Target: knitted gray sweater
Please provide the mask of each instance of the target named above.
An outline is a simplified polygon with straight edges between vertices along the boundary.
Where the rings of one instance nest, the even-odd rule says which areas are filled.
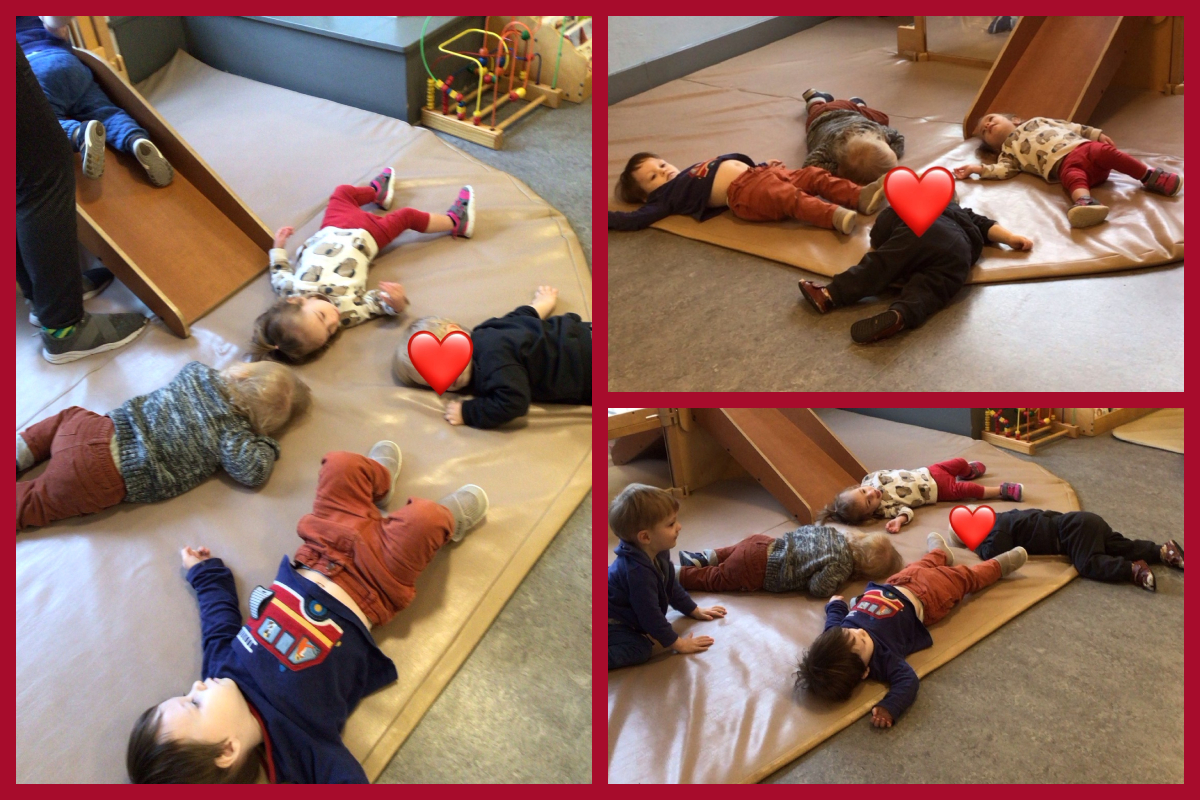
[[[809,525],[791,531],[776,539],[770,546],[763,589],[770,592],[804,591],[815,597],[825,598],[833,595],[837,590],[854,573],[854,562],[844,535],[833,527]]]
[[[814,121],[807,135],[808,154],[802,166],[818,166],[835,175],[839,174],[839,157],[847,141],[857,135],[874,133],[881,136],[899,159],[904,155],[904,137],[895,129],[870,120],[855,111],[844,109],[834,109],[824,113]]]
[[[189,362],[167,386],[146,395],[133,398],[108,414],[113,421],[121,474],[126,482],[126,502],[152,502],[176,496],[194,488],[220,467],[234,479],[247,486],[257,487],[266,481],[279,454],[279,445],[273,438],[256,434],[247,419],[233,408],[217,371],[199,362]]]

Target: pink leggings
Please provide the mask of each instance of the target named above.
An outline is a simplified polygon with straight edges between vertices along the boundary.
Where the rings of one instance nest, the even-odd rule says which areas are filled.
[[[327,209],[322,222],[322,227],[336,227],[346,229],[365,229],[371,234],[380,250],[406,230],[411,229],[422,233],[426,231],[430,220],[430,214],[413,208],[404,208],[393,211],[383,216],[378,216],[363,210],[362,205],[375,200],[376,192],[373,188],[348,185],[339,185],[329,198]]]
[[[1059,166],[1059,178],[1068,197],[1076,189],[1089,189],[1106,181],[1113,169],[1140,181],[1149,168],[1145,164],[1109,144],[1097,142],[1087,142],[1078,146],[1065,156]]]
[[[982,499],[984,494],[984,487],[973,482],[956,480],[971,473],[971,469],[966,459],[960,458],[954,458],[928,467],[938,489],[938,501],[943,502],[967,499]]]

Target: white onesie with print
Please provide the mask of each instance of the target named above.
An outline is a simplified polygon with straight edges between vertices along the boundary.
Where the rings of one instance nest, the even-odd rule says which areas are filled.
[[[298,248],[295,268],[288,259],[286,248],[273,248],[270,252],[271,288],[282,298],[318,293],[334,303],[338,308],[342,327],[349,327],[381,315],[396,315],[385,294],[379,290],[366,290],[369,265],[378,251],[375,240],[366,230],[323,227]]]
[[[899,516],[907,517],[904,524],[910,523],[914,515],[912,508],[937,502],[937,486],[927,466],[918,469],[904,470],[882,470],[870,473],[863,478],[862,485],[870,486],[879,490],[882,495],[881,502],[876,514],[890,520]]]

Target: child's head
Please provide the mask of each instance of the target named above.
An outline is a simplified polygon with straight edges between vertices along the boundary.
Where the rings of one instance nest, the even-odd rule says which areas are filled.
[[[187,695],[171,698],[149,708],[139,716],[129,738],[127,752],[127,770],[132,783],[254,783],[260,772],[259,745],[254,745],[258,724],[237,684],[229,678],[211,678],[194,683]]]
[[[869,644],[869,635],[864,629],[832,627],[822,633],[804,653],[795,672],[795,691],[797,695],[807,692],[822,698],[839,702],[848,699],[854,688],[867,676],[869,669],[864,655]]]
[[[440,341],[453,331],[466,331],[455,322],[439,317],[429,316],[415,320],[409,325],[401,342],[397,347],[393,360],[393,374],[397,380],[409,386],[429,386],[428,382],[420,374],[412,363],[408,350],[409,339],[421,331],[429,331]],[[459,391],[470,382],[472,366],[469,362],[466,367],[456,380],[448,387],[448,391]]]
[[[882,499],[882,492],[870,486],[860,485],[849,487],[838,494],[832,502],[822,509],[818,516],[818,521],[823,523],[834,518],[846,524],[858,524],[872,517],[879,507]]]
[[[679,170],[652,153],[640,152],[630,158],[618,181],[617,190],[617,198],[623,202],[634,204],[640,204],[646,201],[649,194],[678,175]]]
[[[999,152],[1008,136],[1025,120],[1015,115],[996,113],[990,113],[981,118],[975,129],[974,134],[982,139],[985,147],[992,152]]]
[[[324,349],[340,329],[340,316],[337,306],[322,295],[313,293],[300,297],[281,298],[256,319],[251,345],[251,356],[255,360],[270,356],[294,363],[302,361]]]
[[[903,566],[903,560],[887,535],[878,533],[867,534],[859,532],[849,532],[844,535],[855,565],[854,577],[858,579],[883,580],[900,571]]]
[[[269,435],[282,428],[291,417],[305,411],[311,400],[309,387],[288,367],[277,362],[261,361],[252,363],[234,363],[222,370],[220,374],[229,393],[232,405],[249,420],[254,430],[261,435]]]
[[[896,154],[880,136],[872,134],[860,134],[849,139],[845,144],[838,160],[839,172],[841,176],[856,183],[863,185],[873,182],[896,166],[897,162]]]
[[[677,520],[679,502],[670,492],[644,484],[634,483],[625,487],[610,504],[609,523],[617,537],[653,554],[674,548],[681,527]]]

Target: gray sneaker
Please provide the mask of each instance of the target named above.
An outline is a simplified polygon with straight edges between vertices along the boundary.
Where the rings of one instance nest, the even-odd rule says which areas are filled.
[[[97,179],[101,177],[104,169],[106,131],[102,123],[96,119],[87,123],[81,132],[80,141],[83,174],[90,179]]]
[[[94,354],[119,348],[133,341],[146,327],[149,321],[146,317],[136,313],[90,314],[85,311],[71,335],[61,338],[55,338],[43,331],[41,335],[43,346],[43,356],[48,362],[56,364],[67,363]]]
[[[373,445],[367,456],[380,463],[388,470],[392,480],[391,487],[386,495],[375,503],[382,509],[386,509],[392,498],[402,462],[401,450],[397,444],[388,440],[382,440]]]
[[[466,534],[480,523],[486,515],[489,505],[488,497],[482,488],[476,485],[468,484],[440,500],[440,504],[448,508],[454,516],[456,523],[455,530],[451,537],[453,541],[457,542],[462,540]]]
[[[154,144],[147,139],[143,138],[137,140],[133,146],[133,152],[138,161],[145,170],[151,183],[158,187],[165,187],[173,181],[174,169]]]

